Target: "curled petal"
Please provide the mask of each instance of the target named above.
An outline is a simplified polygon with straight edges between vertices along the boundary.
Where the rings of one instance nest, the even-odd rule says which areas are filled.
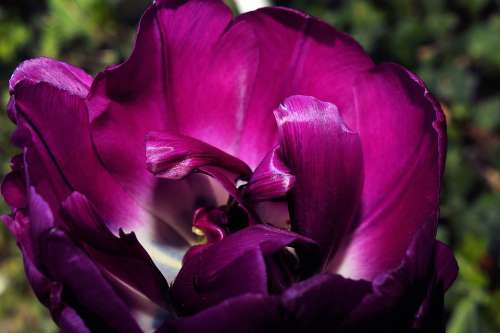
[[[146,150],[147,166],[150,171],[157,176],[169,179],[179,179],[186,176],[195,170],[210,166],[219,168],[230,173],[241,176],[249,176],[251,172],[250,168],[242,161],[210,145],[196,139],[190,137],[164,132],[154,132],[148,134],[146,138]]]
[[[284,163],[279,155],[280,147],[276,146],[263,160],[256,169],[244,190],[245,199],[252,202],[267,201],[284,197],[294,185],[295,181],[295,177]]]
[[[324,261],[337,248],[349,229],[358,205],[362,179],[361,174],[362,163],[359,137],[347,128],[340,115],[335,105],[305,96],[294,96],[286,99],[275,114],[279,129],[283,159],[294,175],[296,180],[294,189],[292,193],[292,229],[305,236],[313,239],[320,244]]]

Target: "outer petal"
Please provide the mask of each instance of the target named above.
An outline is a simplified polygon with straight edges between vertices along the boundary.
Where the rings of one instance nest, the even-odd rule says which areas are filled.
[[[419,332],[423,332],[444,333],[446,325],[444,309],[444,294],[457,277],[458,271],[458,266],[456,261],[450,248],[436,240],[435,250],[434,267],[434,275],[431,283],[428,288],[426,297],[419,309],[414,319],[413,327]]]
[[[291,209],[292,229],[305,236],[313,239],[320,244],[322,255],[325,260],[338,246],[349,229],[358,205],[361,181],[361,163],[360,144],[358,136],[347,128],[339,114],[335,105],[320,101],[312,97],[300,96],[294,96],[287,99],[275,112],[276,118],[280,132],[283,159],[296,177]]]
[[[356,76],[372,66],[372,62],[359,45],[350,37],[336,30],[327,24],[308,15],[291,9],[274,7],[269,7],[245,14],[237,18],[237,22],[244,22],[250,25],[255,35],[258,47],[258,66],[255,80],[250,94],[247,110],[243,118],[244,124],[238,156],[242,158],[252,167],[258,163],[277,141],[277,134],[271,111],[277,108],[286,97],[294,95],[303,95],[314,96],[321,100],[335,104],[343,115],[348,112],[352,103],[351,87]]]
[[[12,159],[11,166],[12,171],[3,178],[0,189],[1,189],[1,193],[7,204],[14,209],[21,208],[26,206],[26,187],[22,159],[23,159],[22,155],[17,155]]]
[[[364,180],[360,221],[352,240],[346,246],[345,251],[339,253],[340,266],[336,261],[331,268],[345,277],[371,279],[378,274],[398,266],[413,236],[422,225],[431,221],[436,229],[441,175],[444,163],[445,145],[445,125],[443,113],[421,81],[398,65],[381,65],[358,78],[354,90],[356,99],[357,129],[361,138],[364,164]]]
[[[101,274],[98,269],[90,259],[70,241],[63,231],[57,230],[51,230],[43,241],[45,245],[42,255],[44,264],[51,276],[62,284],[70,297],[74,299],[81,308],[82,312],[87,313],[89,317],[97,321],[91,329],[96,330],[109,330],[119,332],[142,332],[129,311],[127,306],[114,291],[109,283]]]
[[[20,65],[10,80],[11,93],[15,98],[15,109],[19,131],[31,132],[30,138],[18,141],[22,147],[31,146],[39,157],[45,161],[45,168],[60,174],[57,178],[62,178],[65,187],[83,192],[97,204],[99,210],[107,219],[113,227],[119,224],[125,226],[133,221],[137,214],[137,206],[102,166],[93,150],[88,131],[88,116],[83,98],[87,94],[90,77],[72,66],[43,58],[31,60]],[[30,170],[33,185],[43,180],[36,179],[36,170]],[[109,192],[113,192],[113,200],[109,200]],[[37,164],[32,164],[31,169],[39,168]],[[60,189],[54,193],[66,194]],[[29,158],[26,163],[31,164]]]
[[[113,232],[117,233],[119,228],[129,229],[134,228],[139,236],[146,241],[144,245],[155,252],[154,258],[166,273],[174,275],[180,267],[180,258],[188,245],[186,240],[192,238],[188,222],[187,227],[173,228],[164,222],[174,225],[173,221],[190,221],[196,202],[206,202],[205,197],[211,193],[193,193],[193,178],[176,187],[176,198],[164,202],[165,192],[157,193],[157,188],[152,188],[151,197],[139,199],[129,194],[101,162],[95,152],[90,138],[87,108],[84,99],[89,87],[84,85],[81,72],[71,66],[46,59],[41,59],[22,64],[10,80],[13,105],[11,112],[18,126],[13,138],[14,142],[24,150],[24,161],[27,165],[26,172],[30,182],[47,201],[56,215],[60,212],[59,204],[74,190],[84,193],[94,204],[99,213]],[[15,182],[8,180],[2,190],[14,201],[12,205],[19,205],[19,200],[14,198],[13,185],[22,185],[19,181]],[[160,182],[169,195],[173,186],[167,182]],[[163,255],[158,256],[158,243],[168,243],[168,247],[162,246]],[[158,207],[161,201],[165,211],[159,210],[151,211],[150,207]]]
[[[136,238],[134,233],[126,234],[120,231],[119,238],[112,234],[98,215],[89,201],[78,192],[74,192],[62,204],[64,210],[68,217],[68,225],[70,229],[70,233],[76,237],[90,255],[93,260],[107,271],[146,296],[159,305],[168,309],[167,301],[168,286],[167,282]]]
[[[268,294],[268,273],[265,260],[270,260],[273,255],[287,246],[294,246],[299,251],[308,253],[310,261],[305,263],[303,269],[309,268],[314,265],[314,255],[315,243],[299,235],[262,225],[256,225],[244,229],[231,235],[195,254],[185,262],[182,269],[176,279],[172,288],[173,299],[179,306],[181,313],[193,313],[228,298],[248,293]]]
[[[21,213],[17,213],[15,220],[6,217],[7,226],[16,237],[23,254],[27,276],[37,296],[50,310],[56,322],[66,331],[71,330],[77,332],[88,332],[96,330],[110,330],[118,332],[141,332],[122,299],[117,295],[109,283],[90,260],[68,237],[66,233],[56,227],[51,210],[45,201],[31,187],[28,198],[29,217],[24,217]]]
[[[342,327],[347,332],[359,332],[372,330],[379,332],[410,332],[414,328],[419,328],[417,324],[423,324],[428,320],[432,320],[432,326],[427,326],[423,332],[440,332],[436,329],[442,322],[442,304],[436,304],[432,299],[432,311],[436,311],[430,317],[423,308],[427,308],[429,299],[428,295],[430,290],[436,291],[440,290],[443,296],[442,282],[436,283],[436,277],[441,277],[437,280],[451,282],[456,274],[456,269],[452,256],[446,255],[446,266],[440,267],[435,264],[443,263],[443,252],[441,247],[434,239],[434,221],[430,218],[418,231],[413,238],[410,245],[406,251],[402,261],[397,268],[377,275],[372,282],[373,291],[365,296],[361,303],[352,311]],[[436,290],[434,286],[440,286]],[[426,318],[421,318],[423,314]]]

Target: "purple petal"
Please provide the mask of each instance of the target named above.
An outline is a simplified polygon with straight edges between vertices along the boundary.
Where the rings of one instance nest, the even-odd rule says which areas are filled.
[[[445,145],[445,125],[443,113],[421,81],[401,67],[389,64],[381,65],[358,78],[354,87],[356,100],[357,128],[362,142],[364,169],[364,179],[360,223],[351,241],[336,259],[342,261],[338,267],[332,266],[331,269],[346,277],[372,279],[378,274],[398,266],[413,236],[422,224],[432,220],[436,228],[441,176],[444,163]]]
[[[177,2],[159,1],[148,9],[141,20],[135,46],[131,56],[125,63],[110,68],[98,74],[94,82],[88,102],[92,127],[92,135],[98,152],[107,167],[127,189],[136,195],[147,195],[157,181],[144,167],[144,139],[147,133],[153,131],[180,131],[181,124],[188,125],[202,121],[204,113],[211,112],[210,108],[196,109],[188,107],[194,98],[191,93],[196,85],[203,81],[204,71],[210,64],[209,54],[231,19],[231,11],[220,1],[190,1],[182,4]],[[212,129],[206,128],[212,132],[217,132]]]
[[[63,202],[62,206],[68,217],[68,225],[70,229],[70,234],[74,235],[85,247],[85,249],[92,259],[106,270],[136,290],[142,293],[157,304],[167,308],[167,302],[168,284],[147,253],[138,241],[134,233],[126,234],[121,231],[119,237],[113,235],[95,211],[89,201],[81,193],[75,192]]]
[[[148,250],[157,253],[165,252],[162,244],[167,242],[179,244],[174,251],[182,256],[188,244],[195,242],[191,230],[191,217],[197,208],[217,204],[212,188],[207,177],[200,176],[174,182],[156,178],[146,170],[144,158],[144,140],[147,133],[153,131],[171,131],[192,134],[183,130],[183,126],[188,129],[196,123],[208,133],[220,133],[202,121],[207,113],[207,119],[223,119],[210,116],[211,110],[210,105],[203,107],[190,107],[195,99],[192,92],[203,81],[205,68],[212,65],[209,54],[231,19],[231,11],[220,1],[191,1],[184,3],[173,1],[157,1],[145,13],[140,23],[135,47],[129,59],[123,64],[111,67],[98,74],[93,83],[87,102],[92,132],[92,139],[100,159],[123,189],[153,216],[153,221],[142,221],[149,225],[143,234],[137,233],[141,242]],[[158,238],[158,229],[163,231]],[[145,241],[154,237],[149,243]]]
[[[280,132],[283,159],[295,176],[296,180],[294,190],[292,194],[292,229],[305,236],[313,239],[320,244],[324,261],[338,247],[340,242],[347,232],[352,221],[358,205],[361,182],[361,172],[362,164],[359,137],[348,129],[341,118],[335,105],[320,101],[312,97],[300,96],[294,96],[286,99],[284,103],[274,112]]]
[[[444,293],[449,288],[456,278],[458,273],[458,266],[451,249],[439,241],[435,241],[434,278],[428,288],[427,294],[414,319],[413,327],[420,332],[427,332],[444,333],[446,325],[444,309]]]
[[[103,277],[93,262],[79,249],[70,241],[63,231],[53,229],[41,241],[45,243],[42,255],[43,261],[48,273],[65,287],[65,291],[74,299],[85,313],[91,318],[95,318],[98,322],[96,329],[123,332],[142,332],[138,325],[132,317],[127,306],[118,296],[112,288],[108,281]]]
[[[28,139],[18,140],[22,147],[29,147],[33,150],[32,159],[44,161],[42,165],[28,159],[31,184],[38,187],[37,183],[47,181],[38,177],[47,177],[37,170],[43,165],[46,171],[50,170],[54,175],[53,179],[61,179],[63,185],[52,184],[52,190],[56,195],[59,202],[67,195],[67,191],[74,189],[86,194],[96,204],[99,211],[103,214],[113,227],[129,225],[134,222],[138,211],[137,206],[101,164],[93,149],[89,136],[88,121],[88,116],[82,96],[76,94],[70,83],[77,85],[79,82],[72,72],[54,72],[49,74],[35,66],[49,65],[45,62],[31,64],[30,68],[34,74],[34,78],[29,76],[29,72],[21,64],[22,80],[18,81],[13,80],[21,76],[15,74],[11,80],[12,93],[15,97],[16,114],[19,131],[31,132]],[[51,61],[59,66],[70,66],[62,64]],[[111,201],[108,193],[114,193]],[[46,73],[48,77],[38,77]],[[48,201],[53,205],[52,199]]]
[[[225,300],[217,305],[209,308],[194,315],[167,322],[155,333],[188,333],[201,331],[209,333],[230,332],[252,333],[257,332],[282,332],[277,330],[284,321],[279,310],[279,302],[276,297],[256,294],[246,294],[241,296]]]
[[[190,230],[190,220],[198,201],[212,203],[204,199],[213,195],[209,188],[200,192],[200,181],[191,179],[174,185],[165,181],[160,181],[152,187],[150,195],[136,197],[127,192],[124,188],[101,162],[90,139],[87,108],[82,95],[76,87],[80,82],[73,72],[61,70],[70,66],[54,62],[55,72],[49,75],[44,69],[38,69],[35,62],[30,63],[31,72],[21,65],[22,70],[11,79],[12,99],[15,103],[13,110],[18,127],[14,135],[13,141],[24,150],[24,156],[29,184],[35,187],[49,204],[56,216],[60,214],[60,203],[72,192],[76,190],[84,194],[95,206],[99,214],[115,234],[119,228],[134,229],[146,248],[156,251],[154,258],[169,275],[173,275],[178,271],[182,255],[193,237]],[[169,253],[157,256],[159,243]],[[173,188],[177,194],[172,198]],[[43,61],[40,66],[47,64]]]
[[[3,178],[0,189],[1,189],[1,193],[7,204],[14,209],[25,207],[27,203],[26,192],[26,184],[24,176],[24,172],[22,162],[22,155],[18,155],[13,158],[11,165],[12,171]]]
[[[256,225],[244,229],[233,234],[195,254],[185,262],[174,283],[172,290],[173,299],[180,307],[181,313],[193,313],[228,298],[248,293],[257,293],[266,294],[268,285],[267,269],[265,259],[269,259],[273,255],[287,246],[293,246],[310,261],[304,263],[304,270],[308,269],[315,264],[314,256],[315,248],[315,243],[299,235],[268,226]]]
[[[435,251],[434,245],[435,239],[433,219],[429,219],[418,231],[414,236],[400,264],[394,269],[381,273],[374,278],[372,282],[373,291],[365,296],[361,303],[352,311],[344,324],[345,330],[359,331],[402,332],[409,331],[413,324],[414,318],[424,300],[433,276]]]

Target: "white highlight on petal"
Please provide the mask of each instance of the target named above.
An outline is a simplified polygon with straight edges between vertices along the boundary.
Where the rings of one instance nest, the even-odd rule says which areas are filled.
[[[259,8],[264,7],[270,6],[270,2],[266,0],[235,0],[235,2],[240,12],[243,13],[255,10]]]

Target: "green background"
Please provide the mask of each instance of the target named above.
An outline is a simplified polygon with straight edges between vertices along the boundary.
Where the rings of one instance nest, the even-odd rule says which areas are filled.
[[[454,248],[460,267],[459,278],[448,294],[446,300],[449,333],[500,332],[500,0],[465,0],[443,1],[438,0],[334,1],[296,1],[278,1],[278,3],[307,11],[322,18],[339,29],[350,33],[361,43],[377,62],[388,61],[401,63],[421,76],[441,102],[447,115],[449,142],[439,237]],[[0,97],[4,112],[8,97],[8,79],[17,64],[24,59],[43,55],[63,60],[84,68],[94,74],[107,65],[123,61],[130,52],[136,25],[148,2],[144,0],[2,0],[0,7]],[[44,308],[36,302],[25,280],[20,256],[13,239],[4,227],[0,227],[0,330],[6,333],[17,332],[57,332]],[[5,113],[0,112],[0,174],[8,172],[8,159],[17,151],[8,144],[13,127]],[[8,212],[5,204],[0,202],[0,212]]]

